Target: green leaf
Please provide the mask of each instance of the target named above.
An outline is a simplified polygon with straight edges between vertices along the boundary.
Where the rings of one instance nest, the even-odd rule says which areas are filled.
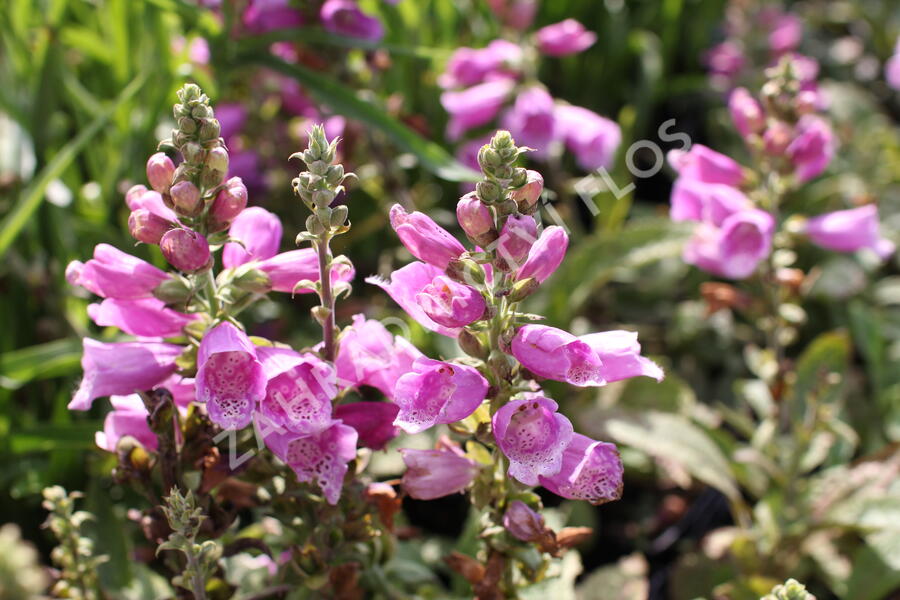
[[[82,450],[94,447],[94,433],[102,429],[102,423],[98,421],[80,421],[75,423],[59,426],[45,424],[37,428],[17,431],[9,435],[8,439],[11,451],[15,454],[20,454],[32,452],[46,452],[56,450]]]
[[[814,339],[799,358],[797,364],[797,380],[793,390],[797,403],[803,405],[813,394],[820,401],[828,401],[845,377],[849,362],[851,347],[850,340],[846,334],[838,332],[829,332],[820,335]]]
[[[613,439],[620,443],[634,447],[652,456],[676,462],[693,476],[718,490],[732,500],[740,500],[740,493],[726,457],[707,433],[685,417],[670,413],[648,412],[643,414],[610,417],[603,427]]]
[[[440,177],[449,181],[478,181],[480,174],[466,167],[457,161],[439,145],[425,139],[386,113],[379,107],[374,104],[358,98],[353,91],[327,76],[297,64],[290,64],[271,55],[246,55],[242,60],[246,63],[255,63],[272,69],[295,79],[304,86],[317,101],[328,106],[334,112],[363,123],[381,131],[402,149],[416,155],[424,166]]]
[[[21,197],[12,210],[0,224],[0,259],[4,256],[20,232],[29,221],[44,199],[44,191],[49,183],[60,176],[95,136],[100,133],[118,108],[133,97],[142,87],[147,78],[147,74],[140,74],[131,81],[102,115],[98,117],[86,127],[72,140],[60,149],[54,157],[23,192]]]
[[[855,600],[882,600],[900,584],[900,569],[894,568],[883,560],[881,553],[868,545],[864,545],[858,550],[854,557],[852,570],[847,585],[847,592],[843,597]]]
[[[79,369],[82,352],[82,345],[80,340],[72,338],[67,338],[43,344],[4,353],[0,356],[0,387],[8,389],[17,389],[30,382],[74,373]]]

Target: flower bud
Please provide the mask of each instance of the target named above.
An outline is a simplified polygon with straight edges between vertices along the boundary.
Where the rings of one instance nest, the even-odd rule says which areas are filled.
[[[138,209],[131,212],[128,221],[128,225],[130,233],[137,241],[149,244],[158,244],[163,235],[173,226],[173,223],[157,215],[146,209]]]
[[[199,137],[201,141],[206,141],[213,140],[219,137],[220,133],[220,123],[215,119],[210,119],[204,118],[202,121],[200,126]]]
[[[482,318],[486,308],[486,304],[481,294],[472,287],[456,282],[445,276],[438,276],[420,292],[415,295],[416,302],[430,319],[439,324],[451,328],[462,327]]]
[[[818,96],[816,92],[811,90],[803,90],[798,93],[795,99],[795,110],[798,115],[804,115],[816,112],[818,103]]]
[[[740,134],[745,137],[761,132],[765,126],[765,117],[762,108],[755,98],[744,88],[736,88],[731,94],[728,101],[728,108],[735,126]]]
[[[171,185],[175,169],[174,164],[170,158],[161,151],[152,155],[148,160],[146,167],[146,172],[148,180],[154,190],[160,193],[164,193],[168,191]]]
[[[518,210],[524,214],[531,214],[539,199],[543,190],[544,183],[542,175],[538,172],[533,170],[526,170],[527,178],[525,183],[520,187],[511,191],[509,197],[517,203]]]
[[[187,163],[196,164],[200,162],[203,156],[204,149],[199,143],[191,141],[184,144],[181,150],[184,158]]]
[[[167,232],[160,241],[160,247],[165,258],[174,267],[185,272],[197,272],[207,266],[210,261],[210,252],[209,245],[205,237],[190,229],[177,228]]]
[[[503,525],[512,536],[522,541],[529,542],[539,541],[544,535],[546,528],[543,517],[541,515],[530,508],[523,502],[519,500],[511,502],[503,517]]]
[[[445,270],[446,275],[454,281],[467,285],[475,286],[483,284],[485,280],[485,273],[483,267],[473,260],[468,258],[459,258],[450,260]]]
[[[192,289],[182,277],[174,276],[163,281],[153,289],[152,293],[154,297],[162,301],[168,305],[182,305],[188,301],[192,294]]]
[[[227,173],[229,164],[229,156],[227,151],[222,146],[217,146],[209,151],[206,161],[207,167],[216,171]]]
[[[540,285],[536,279],[530,277],[518,281],[514,284],[508,296],[507,295],[509,302],[519,302],[525,299],[537,290]]]
[[[507,219],[500,233],[497,243],[496,251],[498,258],[496,266],[502,270],[509,270],[517,268],[524,263],[534,242],[538,239],[537,225],[533,217],[526,215],[511,215]]]
[[[146,186],[139,184],[130,187],[125,196],[125,202],[129,209],[134,210],[140,206],[138,202],[140,198],[147,190]]]
[[[232,177],[226,183],[224,188],[218,192],[211,206],[209,213],[211,221],[217,224],[227,224],[235,218],[246,208],[248,196],[247,189],[240,177]]]
[[[202,210],[202,203],[199,189],[190,181],[183,180],[178,182],[171,187],[170,193],[175,211],[182,215],[193,217],[199,215]]]
[[[792,140],[793,135],[792,128],[786,123],[782,121],[774,121],[767,129],[763,135],[765,149],[768,154],[775,156],[779,156],[783,154]]]
[[[470,240],[479,245],[485,245],[497,238],[497,232],[494,225],[494,219],[490,209],[472,192],[462,197],[457,205],[456,213],[459,224]]]
[[[237,288],[246,291],[256,293],[266,293],[272,289],[272,285],[271,280],[266,273],[258,269],[248,267],[237,274],[231,282]]]
[[[457,341],[460,347],[467,355],[484,360],[487,356],[486,348],[476,334],[466,329],[462,329],[457,337]]]
[[[349,208],[345,205],[340,205],[333,208],[330,220],[331,227],[340,227],[345,224],[349,213]]]
[[[502,191],[499,185],[491,181],[481,181],[476,184],[476,192],[479,199],[486,204],[492,204],[498,201],[501,197]]]

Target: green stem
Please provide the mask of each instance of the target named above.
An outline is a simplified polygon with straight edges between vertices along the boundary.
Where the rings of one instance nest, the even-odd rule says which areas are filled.
[[[217,294],[217,288],[212,269],[208,269],[203,275],[204,279],[204,286],[206,298],[210,309],[210,316],[214,319],[217,317],[220,310],[220,303]]]
[[[317,251],[320,281],[320,297],[321,305],[327,310],[322,321],[323,335],[323,356],[326,361],[333,362],[336,354],[335,343],[335,334],[336,326],[334,313],[335,301],[331,284],[331,254],[329,245],[330,235],[325,232],[315,246]]]
[[[188,566],[192,573],[191,581],[191,585],[195,600],[207,600],[205,582],[201,572],[199,562],[194,552],[194,544],[193,540],[189,540],[186,550],[186,554]]]

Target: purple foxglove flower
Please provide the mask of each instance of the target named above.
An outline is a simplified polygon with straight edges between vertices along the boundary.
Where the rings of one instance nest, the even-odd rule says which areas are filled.
[[[334,418],[340,420],[345,424],[352,427],[357,431],[359,438],[359,443],[374,450],[382,450],[388,442],[397,436],[400,430],[393,424],[399,410],[398,405],[388,402],[370,402],[364,401],[344,404],[336,406],[334,410]]]
[[[542,158],[547,156],[550,144],[555,137],[555,120],[554,116],[555,104],[553,99],[546,90],[540,87],[533,86],[519,92],[513,105],[504,115],[501,121],[503,128],[509,130],[519,144],[535,148],[535,157]]]
[[[663,371],[656,363],[640,354],[641,349],[636,332],[615,330],[579,336],[579,339],[590,346],[601,360],[603,379],[607,382],[612,382],[639,376],[648,376],[660,381],[664,378]]]
[[[180,270],[188,273],[197,271],[207,266],[210,261],[210,249],[206,238],[197,232],[186,228],[176,228],[168,231],[160,240],[160,248],[165,258],[171,265]]]
[[[247,119],[247,110],[242,103],[235,102],[229,103],[217,103],[215,107],[215,116],[220,125],[220,134],[223,139],[228,140],[242,131]]]
[[[596,505],[619,499],[622,493],[624,469],[615,444],[595,441],[585,436],[576,433],[563,454],[562,467],[557,474],[540,477],[540,485],[561,497],[577,500],[584,500]]]
[[[489,79],[516,78],[516,69],[522,57],[522,51],[520,46],[506,40],[494,40],[486,48],[480,49],[461,47],[455,50],[438,80],[439,85],[443,88],[447,89],[459,87],[466,87],[481,83]]]
[[[582,24],[573,19],[567,19],[558,23],[543,27],[537,31],[536,38],[538,49],[544,54],[551,56],[563,56],[581,52],[594,44],[598,38],[596,34],[586,30]]]
[[[885,78],[889,86],[895,90],[900,90],[900,48],[895,50],[895,54],[886,61],[884,69]]]
[[[174,372],[176,368],[175,360],[183,352],[184,348],[174,344],[147,341],[141,342],[104,343],[86,337],[83,341],[84,353],[81,362],[84,375],[80,385],[67,407],[71,410],[89,410],[95,398],[112,395],[126,395],[151,389]]]
[[[129,232],[135,240],[148,244],[158,244],[166,232],[174,226],[173,222],[162,218],[147,209],[138,209],[131,212],[128,221]]]
[[[705,55],[705,61],[713,75],[729,80],[733,79],[743,68],[746,63],[746,58],[740,46],[730,40],[719,44],[708,50]]]
[[[394,204],[390,211],[390,219],[391,225],[406,248],[416,258],[444,270],[451,260],[459,257],[466,250],[460,242],[426,215],[417,211],[408,214],[400,204]]]
[[[233,268],[254,260],[265,260],[276,255],[280,245],[282,234],[282,225],[280,219],[272,213],[260,207],[250,207],[242,211],[234,220],[229,229],[229,237],[242,243],[229,243],[224,246],[222,257],[223,265],[227,268]]]
[[[885,259],[895,250],[894,244],[880,235],[877,205],[870,204],[853,209],[836,211],[811,218],[806,223],[805,232],[814,243],[824,248],[841,252],[852,252],[865,248],[873,250],[880,258]]]
[[[241,429],[250,423],[257,403],[265,397],[267,380],[262,366],[257,357],[257,350],[245,333],[229,322],[223,322],[205,334],[201,342],[197,357],[198,369],[196,379],[197,402],[205,403],[211,420],[224,429]]]
[[[107,298],[100,303],[88,305],[87,311],[90,318],[99,326],[114,326],[129,334],[142,337],[173,337],[182,335],[184,326],[196,319],[197,315],[189,315],[167,308],[164,302],[155,298],[125,299]]]
[[[714,183],[727,185],[738,188],[744,180],[744,173],[741,165],[729,157],[713,150],[701,144],[693,144],[689,151],[673,150],[669,152],[668,157],[671,165],[684,179],[692,179],[707,183]]]
[[[401,448],[400,452],[407,469],[402,478],[402,485],[411,498],[422,500],[430,500],[464,491],[474,479],[478,472],[477,464],[463,455],[461,451],[449,449],[423,450]]]
[[[289,349],[271,347],[257,347],[256,352],[268,381],[265,394],[259,406],[260,413],[270,422],[291,432],[305,435],[319,432],[329,427],[332,421],[332,401],[337,395],[336,372],[333,366],[312,354],[301,354]]]
[[[150,428],[147,419],[149,414],[140,396],[136,394],[125,396],[112,396],[110,400],[114,409],[105,416],[103,430],[95,433],[95,442],[98,447],[109,452],[116,452],[117,446],[120,439],[125,436],[132,437],[148,450],[156,450],[158,446],[158,440]]]
[[[232,177],[226,181],[223,188],[218,193],[213,201],[209,211],[209,215],[213,222],[217,224],[225,224],[229,223],[238,217],[246,207],[247,203],[248,195],[247,189],[240,177]]]
[[[538,239],[537,226],[535,219],[529,215],[514,215],[508,217],[501,230],[496,246],[497,255],[502,263],[510,270],[515,270],[522,266],[529,255],[530,250]]]
[[[362,12],[353,0],[326,0],[320,10],[320,18],[325,29],[332,33],[372,41],[380,41],[384,34],[384,28],[379,20]]]
[[[821,174],[832,160],[835,150],[835,142],[832,130],[827,121],[815,115],[803,115],[797,124],[795,137],[787,147],[786,152],[795,167],[795,175],[800,182],[807,181]]]
[[[265,33],[273,30],[299,27],[304,24],[303,13],[289,6],[289,0],[252,0],[241,16],[242,21],[246,28],[252,32],[259,33]],[[219,108],[215,110],[218,117]]]
[[[527,181],[525,185],[520,188],[509,191],[509,197],[516,202],[520,212],[527,213],[536,205],[543,191],[544,183],[543,177],[539,172],[532,170],[527,170]]]
[[[511,343],[512,354],[524,367],[539,377],[565,382],[581,387],[601,386],[605,384],[601,360],[589,345],[572,334],[563,330],[543,325],[526,325],[519,328]]]
[[[443,274],[442,269],[422,262],[413,262],[391,273],[389,281],[374,275],[366,278],[366,282],[377,286],[384,290],[403,310],[424,327],[429,330],[451,337],[458,336],[460,327],[448,327],[433,320],[427,313],[423,304],[419,302],[419,296],[435,279]],[[437,307],[432,304],[426,305],[437,313]],[[470,306],[468,310],[473,310],[474,306]]]
[[[256,268],[268,275],[273,291],[292,293],[312,293],[313,290],[302,288],[295,289],[297,283],[302,280],[319,281],[318,258],[314,250],[310,248],[304,248],[281,253],[256,264]],[[341,282],[351,282],[356,274],[353,267],[345,263],[337,263],[332,266],[331,275],[332,285]]]
[[[157,216],[167,221],[173,222],[177,220],[177,216],[173,210],[166,206],[160,193],[146,189],[143,185],[132,186],[126,195],[126,205],[133,211],[144,209]]]
[[[393,400],[396,382],[403,374],[411,372],[414,361],[422,355],[409,341],[400,336],[395,337],[378,321],[365,319],[363,315],[354,315],[352,326],[344,330],[340,338],[338,354],[335,363],[337,370],[339,388],[344,388],[365,385],[374,387]]]
[[[142,260],[121,251],[107,244],[99,244],[95,247],[93,258],[86,263],[75,261],[69,264],[66,270],[66,280],[73,285],[78,285],[97,295],[106,298],[134,299],[152,296],[152,290],[169,277],[165,272]]]
[[[769,48],[773,53],[778,55],[792,51],[798,47],[802,38],[803,30],[803,25],[801,20],[797,15],[787,13],[777,16],[772,24],[768,37]]]
[[[395,387],[394,400],[399,407],[399,413],[393,423],[408,433],[418,433],[426,430],[437,424],[447,424],[457,422],[471,415],[480,405],[485,398],[488,387],[487,381],[475,368],[463,365],[448,363],[422,357],[417,359],[413,365],[413,371],[400,377]]]
[[[719,227],[726,218],[738,212],[753,208],[753,202],[739,190],[728,185],[705,183],[701,181],[684,177],[678,177],[673,187],[671,198],[670,218],[675,222],[687,221],[694,221],[711,223]]]
[[[441,274],[414,296],[416,301],[428,317],[437,324],[453,329],[460,328],[481,319],[486,308],[486,304],[481,294],[471,287],[454,281]]]
[[[535,278],[539,283],[543,283],[560,265],[565,255],[568,244],[568,237],[564,229],[558,226],[545,227],[538,239],[530,249],[526,260],[515,276],[517,280],[523,280],[527,278]]]
[[[174,176],[175,166],[171,159],[164,152],[157,152],[148,159],[146,166],[146,174],[149,182],[154,190],[159,193],[164,193],[168,192],[172,184],[172,180]]]
[[[603,167],[610,167],[621,140],[621,130],[616,123],[582,107],[558,104],[554,112],[557,135],[564,140],[566,147],[575,155],[576,161],[582,169],[589,171]]]
[[[547,529],[543,518],[540,514],[533,510],[520,500],[516,500],[510,503],[503,517],[503,525],[512,536],[522,541],[529,542],[533,542],[542,539]]]
[[[456,209],[456,213],[459,224],[468,237],[476,243],[483,238],[488,238],[497,235],[494,222],[494,218],[490,208],[480,201],[475,193],[468,193],[459,200]]]
[[[733,90],[729,96],[728,105],[729,110],[733,123],[740,134],[745,138],[753,134],[759,133],[765,128],[765,116],[761,106],[758,101],[754,98],[746,88],[740,87]]]
[[[532,25],[538,6],[537,0],[488,0],[488,3],[494,15],[506,25],[516,30],[521,31],[527,30]]]
[[[172,202],[177,213],[192,217],[197,216],[203,207],[200,191],[195,184],[189,181],[180,181],[171,186],[170,193]]]
[[[450,119],[447,127],[447,136],[452,140],[458,140],[462,134],[469,130],[486,124],[493,120],[507,101],[515,86],[514,82],[506,79],[499,79],[475,85],[461,91],[446,91],[441,96],[441,104],[450,115]]]
[[[752,275],[760,261],[767,257],[771,249],[772,236],[774,231],[774,220],[768,212],[754,209],[737,212],[725,219],[720,229],[708,224],[701,224],[685,247],[683,257],[685,261],[711,273],[731,279],[744,279]]]
[[[335,420],[330,427],[318,433],[306,436],[278,431],[277,426],[267,423],[260,417],[258,423],[266,444],[278,458],[287,464],[296,474],[298,481],[316,484],[329,504],[336,505],[341,495],[343,481],[348,469],[347,463],[356,458],[357,432],[352,428]]]
[[[492,418],[493,434],[498,446],[511,463],[507,474],[526,485],[537,486],[540,476],[552,476],[561,470],[563,453],[573,436],[573,428],[571,422],[564,416],[557,412],[558,406],[553,400],[535,394],[530,397],[511,401],[499,409]]]

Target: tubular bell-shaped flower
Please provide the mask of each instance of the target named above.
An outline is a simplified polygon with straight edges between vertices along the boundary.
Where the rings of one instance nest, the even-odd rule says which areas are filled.
[[[835,211],[811,218],[805,224],[804,231],[814,243],[824,248],[841,252],[852,252],[865,248],[872,250],[883,260],[895,251],[894,243],[882,237],[880,233],[878,210],[876,205],[870,204],[852,209]]]
[[[484,399],[488,388],[488,381],[473,367],[434,360],[423,357],[417,359],[413,364],[413,371],[399,378],[394,393],[394,400],[400,409],[394,423],[408,433],[418,433],[438,424],[454,423],[467,417],[475,411]]]
[[[538,239],[529,250],[528,256],[516,275],[517,280],[523,280],[529,278],[534,278],[541,284],[556,271],[565,256],[568,245],[568,236],[563,228],[558,226],[545,227]]]
[[[66,280],[73,285],[78,285],[97,295],[106,298],[132,299],[150,297],[154,288],[170,277],[165,272],[142,260],[121,251],[107,244],[98,244],[95,248],[93,258],[85,263],[74,261],[69,264],[66,270]]]
[[[407,469],[402,479],[402,484],[407,493],[413,498],[421,500],[430,500],[465,490],[478,473],[478,465],[473,461],[465,457],[458,447],[445,443],[440,449],[422,450],[402,448],[400,452]]]
[[[148,450],[156,450],[158,446],[157,438],[150,428],[147,419],[149,414],[140,396],[136,394],[125,396],[113,396],[109,399],[114,409],[105,416],[103,430],[95,433],[95,442],[98,447],[109,452],[116,452],[119,440],[126,436],[132,437]]]
[[[229,229],[229,237],[241,243],[227,243],[223,249],[222,258],[223,265],[227,268],[233,268],[254,260],[266,260],[276,255],[280,245],[283,230],[280,219],[272,213],[260,207],[249,207],[242,211],[233,221]]]
[[[257,351],[257,356],[263,367],[267,380],[265,397],[260,402],[259,410],[270,422],[298,434],[309,434],[321,431],[330,426],[332,414],[331,402],[337,394],[335,368],[312,354],[301,354],[289,349],[260,347]]]
[[[663,371],[656,363],[640,354],[641,350],[637,333],[620,330],[581,335],[578,339],[589,345],[602,362],[602,377],[607,382],[612,382],[639,376],[648,376],[660,381],[664,378]]]
[[[90,318],[99,326],[114,326],[131,335],[146,337],[172,337],[180,335],[187,324],[195,320],[197,316],[184,314],[165,307],[164,302],[155,298],[143,298],[126,300],[114,298],[108,298],[97,304],[88,305],[87,311]]]
[[[511,401],[497,410],[492,419],[493,434],[498,446],[510,462],[508,474],[526,485],[537,485],[540,476],[549,476],[558,473],[562,465],[562,456],[573,435],[572,423],[564,416],[557,412],[558,406],[554,400],[535,394],[530,397]]]
[[[345,424],[352,427],[357,431],[360,444],[375,450],[382,450],[387,443],[398,435],[400,430],[393,424],[400,407],[391,402],[367,402],[363,401],[338,405],[334,409],[333,418],[340,420]]]
[[[540,325],[526,325],[519,328],[511,344],[511,352],[522,365],[537,376],[569,383],[578,386],[599,386],[606,383],[603,374],[601,360],[589,345],[572,334],[557,328]]]
[[[421,260],[440,269],[445,269],[451,260],[459,257],[466,250],[460,242],[426,215],[417,211],[409,214],[401,205],[395,204],[390,211],[390,219],[391,225],[406,248],[412,255]]]
[[[596,505],[619,499],[622,493],[624,469],[617,450],[614,444],[595,441],[583,435],[576,433],[563,454],[561,470],[553,475],[540,477],[540,484],[552,492],[565,498],[577,500],[584,500]]]

